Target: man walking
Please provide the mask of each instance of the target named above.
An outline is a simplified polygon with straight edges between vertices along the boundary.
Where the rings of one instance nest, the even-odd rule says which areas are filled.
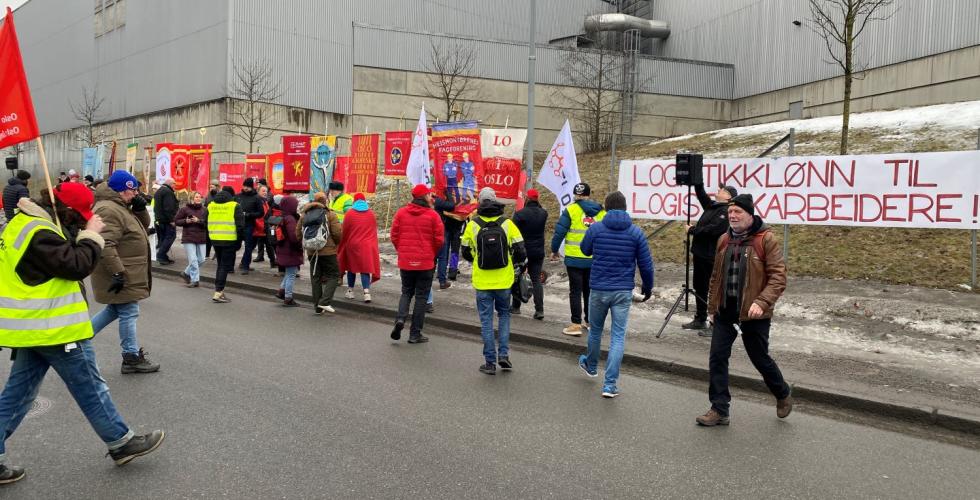
[[[645,235],[640,228],[633,224],[627,210],[626,197],[617,190],[605,198],[606,216],[588,229],[581,246],[583,254],[593,256],[593,264],[590,276],[590,292],[589,306],[591,318],[587,353],[579,357],[579,365],[588,377],[596,377],[601,345],[601,339],[607,314],[611,314],[610,341],[601,396],[605,398],[615,398],[620,392],[617,383],[625,345],[625,339],[637,266],[640,272],[642,300],[647,301],[651,297],[654,277],[654,267]]]
[[[297,237],[307,246],[305,236],[308,231],[318,237],[322,227],[322,242],[318,241],[315,246],[324,245],[319,248],[306,248],[310,265],[312,293],[315,314],[321,315],[325,312],[333,314],[335,310],[331,304],[341,275],[338,260],[338,248],[343,236],[343,228],[337,215],[327,207],[327,195],[317,191],[312,202],[306,204],[300,211],[301,217],[297,226]]]
[[[523,265],[526,259],[526,252],[521,234],[516,225],[503,217],[503,205],[497,202],[494,190],[485,186],[478,195],[479,205],[476,215],[466,226],[462,239],[462,257],[473,264],[472,284],[476,292],[476,302],[481,323],[481,334],[484,346],[483,352],[485,361],[479,368],[480,372],[494,376],[498,362],[503,370],[508,371],[514,368],[509,356],[510,312],[510,289],[514,282],[514,265]],[[499,344],[494,337],[493,321],[494,311],[497,311]]]
[[[328,184],[330,198],[334,201],[330,204],[330,209],[335,213],[341,224],[343,223],[344,217],[347,211],[351,209],[354,201],[352,196],[344,192],[344,183],[333,181]]]
[[[18,202],[22,198],[30,198],[29,187],[29,180],[32,176],[26,171],[22,170],[18,170],[14,176],[8,179],[8,184],[4,187],[2,195],[3,208],[7,221],[11,221],[14,217]]]
[[[539,192],[534,189],[529,189],[526,194],[528,200],[524,208],[515,213],[513,221],[523,237],[527,256],[527,263],[526,270],[532,283],[532,292],[535,311],[533,317],[537,320],[543,320],[544,316],[543,307],[543,287],[541,283],[541,273],[545,255],[544,236],[548,213],[539,202]],[[511,313],[520,315],[521,301],[515,296],[512,302]]]
[[[457,203],[449,199],[440,197],[434,193],[433,203],[434,208],[439,215],[444,227],[444,243],[438,254],[436,276],[441,291],[451,287],[451,281],[455,281],[458,274],[458,268],[461,231],[465,223],[451,213],[456,209]]]
[[[572,188],[575,201],[563,211],[557,224],[551,243],[552,261],[559,260],[559,250],[563,240],[565,244],[565,264],[569,282],[569,301],[571,316],[571,324],[563,330],[563,334],[571,336],[581,336],[583,330],[588,328],[589,313],[588,308],[590,288],[589,287],[592,259],[581,251],[580,245],[589,226],[602,220],[605,214],[600,205],[590,199],[590,186],[585,183],[579,183]],[[583,322],[583,302],[585,307]]]
[[[121,369],[122,374],[157,372],[161,366],[148,360],[137,339],[137,321],[139,314],[139,301],[150,297],[152,281],[149,243],[146,230],[149,226],[149,215],[146,209],[146,201],[138,193],[139,181],[126,170],[115,170],[106,183],[98,185],[95,195],[95,213],[101,217],[105,225],[101,232],[106,244],[99,263],[91,277],[95,301],[107,306],[92,318],[92,325],[95,335],[118,318],[119,333],[123,359]]]
[[[398,210],[392,222],[390,238],[398,254],[398,265],[401,277],[401,295],[394,327],[390,335],[393,340],[399,340],[413,297],[415,302],[411,320],[409,342],[413,344],[427,342],[428,338],[422,335],[426,310],[426,300],[431,290],[436,259],[438,252],[444,241],[444,228],[439,216],[432,208],[433,198],[430,188],[423,184],[417,184],[412,191],[413,201]]]
[[[786,267],[779,243],[759,216],[754,215],[754,204],[751,194],[734,196],[728,209],[729,231],[719,239],[710,285],[708,311],[714,318],[709,360],[709,400],[712,408],[705,414],[696,418],[696,422],[703,426],[728,425],[730,421],[729,362],[732,345],[740,332],[746,352],[755,368],[760,372],[767,387],[777,400],[776,409],[777,417],[786,418],[792,410],[791,387],[784,380],[780,370],[768,352],[769,333],[774,306],[786,287]]]
[[[250,271],[250,267],[252,260],[252,254],[256,245],[255,231],[256,219],[264,216],[264,208],[263,201],[255,190],[254,185],[254,179],[248,178],[244,180],[242,189],[238,196],[237,202],[241,209],[243,214],[245,224],[243,237],[244,245],[244,250],[239,267],[241,275],[247,275]]]
[[[236,253],[241,244],[243,233],[245,229],[244,215],[241,208],[235,198],[233,189],[229,186],[224,186],[214,197],[207,209],[206,218],[208,233],[215,254],[216,266],[215,285],[212,301],[216,303],[226,303],[231,301],[224,293],[228,274],[234,270],[236,258]]]
[[[688,225],[687,230],[691,237],[691,251],[693,258],[693,284],[696,296],[696,314],[692,321],[683,325],[683,329],[699,330],[699,336],[707,336],[711,334],[704,331],[707,327],[707,297],[718,238],[728,231],[729,226],[727,216],[728,204],[732,197],[738,194],[736,188],[729,186],[722,185],[716,194],[714,201],[706,192],[703,184],[696,184],[695,191],[703,212],[695,226]]]
[[[153,201],[154,219],[157,230],[157,246],[156,261],[162,265],[169,265],[174,263],[169,257],[169,252],[176,238],[176,232],[175,217],[178,210],[178,201],[173,186],[175,181],[171,178],[166,178],[161,181],[161,187],[153,194]]]
[[[16,482],[25,476],[24,468],[6,464],[5,442],[15,431],[32,407],[48,368],[54,368],[93,428],[109,449],[108,455],[120,466],[156,450],[166,434],[159,430],[137,437],[119,415],[98,367],[90,339],[94,335],[83,290],[82,280],[92,272],[98,264],[104,243],[102,219],[92,213],[93,195],[83,184],[65,183],[55,188],[55,200],[50,200],[63,227],[56,225],[49,214],[28,199],[20,200],[20,211],[0,233],[0,302],[6,304],[0,311],[0,346],[13,349],[13,364],[0,403],[0,485]],[[65,234],[78,234],[70,240]]]

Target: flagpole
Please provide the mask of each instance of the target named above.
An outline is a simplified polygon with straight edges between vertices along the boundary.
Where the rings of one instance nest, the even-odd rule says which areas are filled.
[[[37,137],[36,140],[48,191],[52,206],[52,210],[56,224],[60,227],[60,221],[58,216],[56,207],[57,203],[54,193],[51,180],[43,144],[40,137]]]

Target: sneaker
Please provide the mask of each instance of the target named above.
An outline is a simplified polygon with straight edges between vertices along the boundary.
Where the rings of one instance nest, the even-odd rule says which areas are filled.
[[[707,323],[704,321],[695,319],[690,322],[682,325],[682,329],[689,330],[703,330],[707,328]]]
[[[261,257],[251,261],[254,263],[266,262],[265,261],[265,259]]]
[[[366,303],[371,303],[372,300],[371,295],[369,290],[365,289],[363,293],[363,301]]]
[[[174,264],[174,261],[167,259],[169,260],[160,260],[156,261],[161,265],[166,266]]]
[[[495,364],[487,362],[479,367],[479,372],[489,375],[495,375],[496,371],[496,367]]]
[[[498,363],[503,371],[509,371],[513,369],[513,365],[509,359],[509,357],[503,357],[499,358]]]
[[[582,336],[582,325],[573,323],[569,325],[569,326],[562,330],[562,333],[569,336]]]
[[[242,268],[243,269],[239,269],[239,274],[244,275],[248,275],[250,271],[250,269],[246,269]]]
[[[404,327],[404,321],[396,321],[393,329],[389,337],[393,340],[400,340],[401,336],[401,332]]]
[[[106,456],[111,456],[117,466],[123,466],[138,457],[146,455],[156,450],[164,440],[165,432],[161,430],[156,430],[148,434],[135,436],[131,439],[122,447],[116,450],[109,451]]]
[[[283,288],[279,288],[281,289],[278,289],[275,295],[276,297],[277,298],[281,300],[285,300],[285,291]]]
[[[192,282],[186,285],[187,288],[195,288],[199,287],[199,282],[195,282]]]
[[[448,289],[452,287],[452,283],[451,283],[447,281],[445,282],[441,282],[439,285],[439,289],[442,290]]]
[[[348,288],[345,293],[345,298],[350,300],[354,299],[354,292],[353,288]]]
[[[21,480],[25,475],[25,471],[22,467],[12,466],[7,466],[0,463],[0,484],[9,484]]]
[[[603,388],[601,395],[604,398],[611,399],[616,397],[620,394],[617,388],[605,387],[607,388]]]
[[[588,377],[593,378],[597,378],[598,374],[597,370],[589,370],[586,363],[587,359],[587,355],[579,355],[578,365],[581,369]]]
[[[543,311],[535,311],[533,318],[536,320],[542,320],[544,319],[544,315]]]
[[[581,328],[583,332],[588,333],[590,328],[590,326],[588,322],[584,322],[581,324]]]
[[[224,293],[222,292],[215,292],[212,297],[212,301],[216,303],[226,303],[230,302],[230,299],[226,297]]]
[[[283,300],[283,307],[299,307],[300,305],[291,297]]]
[[[434,305],[431,303],[427,303],[426,306],[426,313],[434,313]]]
[[[449,269],[447,275],[448,279],[451,281],[456,281],[458,276],[458,269]]]
[[[145,353],[142,348],[135,354],[124,353],[121,368],[121,374],[144,373],[150,373],[157,372],[161,368],[159,364],[151,362],[146,358]]]
[[[777,417],[782,419],[787,417],[791,412],[793,408],[793,401],[791,396],[787,396],[786,398],[780,399],[777,400]]]
[[[413,344],[425,343],[429,341],[428,337],[426,337],[420,333],[416,335],[410,335],[410,337],[408,341],[408,343]]]
[[[730,425],[730,417],[722,415],[719,412],[712,408],[704,415],[696,417],[696,423],[699,425],[708,427],[720,425]]]
[[[317,306],[316,309],[319,314],[321,314],[325,312],[327,313],[331,313],[332,314],[336,312],[334,308],[329,305],[325,305],[327,306]]]
[[[698,330],[697,332],[697,336],[710,338],[714,335],[711,329],[705,329],[703,330]]]
[[[191,279],[189,275],[185,272],[181,271],[179,274],[185,283],[185,284],[189,284],[191,283]]]

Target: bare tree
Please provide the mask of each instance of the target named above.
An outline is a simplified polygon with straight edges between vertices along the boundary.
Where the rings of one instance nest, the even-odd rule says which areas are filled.
[[[579,123],[578,129],[585,151],[596,151],[608,148],[618,125],[622,101],[621,84],[623,57],[617,53],[601,50],[589,50],[577,49],[569,51],[563,56],[559,74],[565,86],[555,88],[552,96],[568,103],[567,107],[574,120]]]
[[[229,108],[231,133],[248,143],[248,152],[253,154],[255,145],[265,139],[272,136],[279,123],[275,123],[273,109],[268,106],[281,97],[284,92],[282,82],[266,61],[237,62],[233,67],[234,78],[228,93],[230,99]]]
[[[102,109],[106,99],[99,94],[98,87],[95,87],[90,91],[83,85],[81,102],[69,100],[69,105],[74,117],[81,125],[74,133],[74,140],[86,147],[93,147],[105,140],[106,135],[104,131],[96,131],[96,125],[107,117]]]
[[[855,78],[855,52],[856,41],[871,22],[887,20],[895,12],[884,13],[894,2],[890,0],[809,0],[812,24],[811,29],[823,38],[829,55],[833,62],[840,66],[844,72],[844,86],[843,109],[840,154],[847,154],[852,83]]]
[[[425,67],[430,85],[425,90],[426,96],[439,100],[445,107],[445,114],[441,117],[435,114],[436,120],[450,121],[467,118],[472,101],[480,96],[481,84],[471,77],[476,60],[476,53],[474,47],[464,45],[464,42],[458,40],[445,44],[438,44],[430,39],[430,55]]]

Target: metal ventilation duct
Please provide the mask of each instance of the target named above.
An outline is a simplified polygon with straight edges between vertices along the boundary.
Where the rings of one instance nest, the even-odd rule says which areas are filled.
[[[608,13],[587,16],[584,25],[585,31],[591,33],[608,31],[621,32],[632,29],[640,30],[641,37],[667,39],[670,34],[670,28],[669,23],[665,21],[645,19],[629,15],[618,13]]]

